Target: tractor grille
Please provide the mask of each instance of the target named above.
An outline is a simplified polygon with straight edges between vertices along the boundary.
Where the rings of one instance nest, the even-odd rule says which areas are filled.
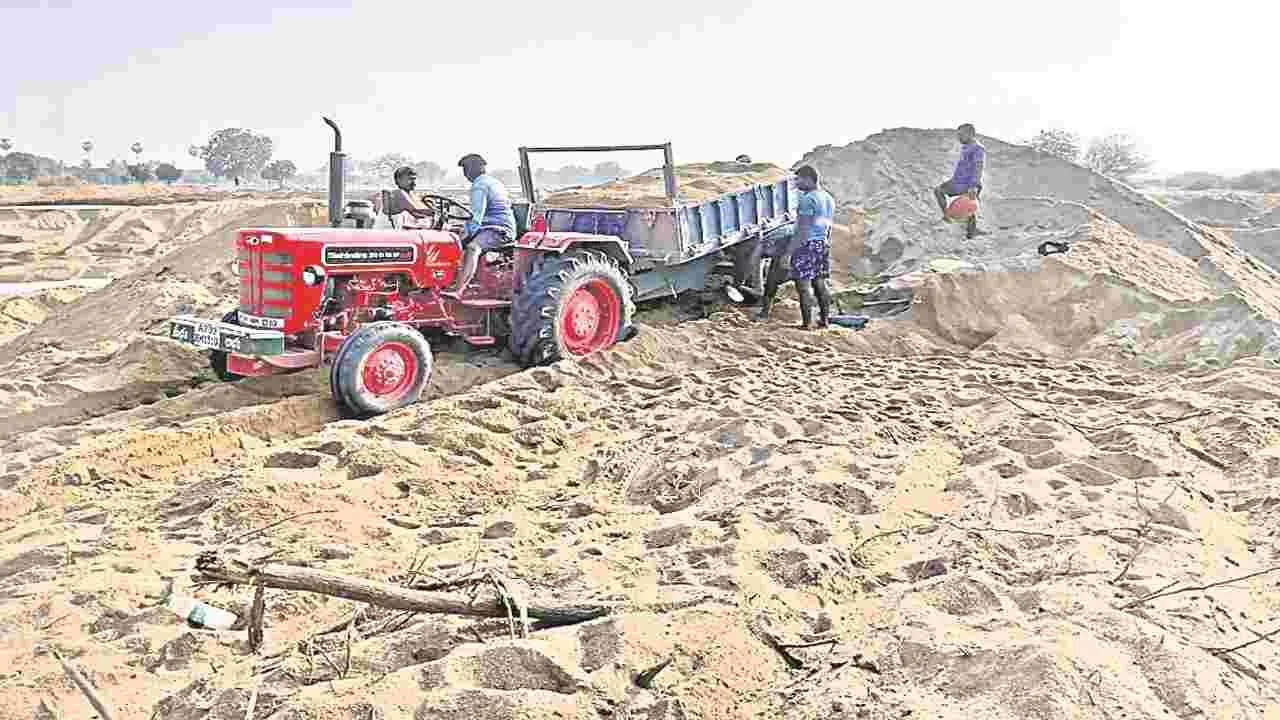
[[[240,248],[238,258],[240,273],[240,310],[254,316],[286,320],[292,315],[292,286],[296,279],[292,267],[292,256],[288,253],[264,251],[254,248]]]

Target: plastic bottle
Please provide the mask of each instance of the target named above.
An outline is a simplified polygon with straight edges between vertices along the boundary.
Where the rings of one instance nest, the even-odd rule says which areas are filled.
[[[228,611],[212,606],[193,598],[177,595],[171,595],[166,603],[167,607],[193,627],[220,630],[230,629],[238,619],[237,615]]]

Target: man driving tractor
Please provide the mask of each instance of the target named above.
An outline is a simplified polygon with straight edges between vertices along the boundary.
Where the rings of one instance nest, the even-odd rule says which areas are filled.
[[[394,182],[398,189],[398,201],[392,209],[399,213],[407,213],[414,219],[432,218],[434,214],[432,210],[418,207],[413,200],[411,194],[416,186],[416,172],[412,167],[404,166],[397,169],[394,173]],[[401,227],[407,227],[403,222]]]
[[[475,275],[481,254],[514,240],[516,228],[515,219],[508,191],[500,181],[486,173],[486,162],[482,156],[472,153],[462,157],[458,164],[463,170],[465,177],[471,182],[470,205],[471,218],[464,226],[464,236],[465,254],[457,285],[443,294],[459,297]]]

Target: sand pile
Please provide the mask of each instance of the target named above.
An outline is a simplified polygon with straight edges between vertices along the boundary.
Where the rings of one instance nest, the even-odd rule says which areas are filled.
[[[675,167],[677,186],[677,201],[694,203],[707,201],[726,193],[744,189],[759,183],[772,183],[782,179],[788,174],[785,169],[768,163],[717,162],[679,165]],[[628,178],[590,187],[569,189],[549,194],[541,201],[544,207],[596,207],[611,208],[662,207],[670,205],[666,197],[662,168],[657,168]]]
[[[802,159],[815,165],[842,208],[860,208],[864,251],[859,257],[837,249],[834,259],[849,272],[893,277],[920,272],[911,282],[917,286],[938,274],[922,272],[943,258],[956,261],[951,276],[932,280],[950,301],[984,316],[951,315],[955,332],[937,325],[938,315],[925,322],[945,336],[971,335],[970,328],[983,326],[991,337],[1015,317],[1041,317],[1035,332],[1019,341],[1046,353],[1078,355],[1098,350],[1111,357],[1120,349],[1172,362],[1228,361],[1260,352],[1276,358],[1276,323],[1280,321],[1280,275],[1231,243],[1227,236],[1187,220],[1132,189],[1061,160],[991,138],[982,138],[988,154],[980,224],[991,234],[966,242],[961,227],[942,222],[931,188],[949,175],[958,147],[952,131],[893,129],[841,148],[822,146]],[[1095,276],[1104,286],[1110,278],[1137,291],[1126,308],[1124,297],[1112,293],[1101,314],[1086,290],[1077,290],[1071,305],[1079,318],[1057,313],[1053,298],[1062,298],[1064,283],[1087,287]],[[1070,281],[1036,252],[1043,242],[1111,244],[1115,247],[1064,261],[1075,273]],[[1162,342],[1150,343],[1134,326],[1165,332],[1167,323],[1184,324],[1193,317],[1216,325],[1182,337],[1204,343],[1204,348]],[[1091,322],[1098,338],[1115,337],[1121,348],[1077,344],[1081,327]],[[996,285],[1020,287],[1018,304],[1007,305],[988,295]],[[1170,298],[1183,305],[1153,308],[1147,297],[1164,297],[1166,288],[1182,288]],[[1146,258],[1159,256],[1158,270],[1141,267]],[[1248,333],[1233,343],[1222,340],[1238,331]],[[1142,314],[1153,310],[1163,318],[1155,321]],[[1007,278],[990,278],[988,273],[1010,273]],[[1060,338],[1039,343],[1036,335]],[[1124,271],[1113,264],[1124,260]]]
[[[1172,195],[1166,204],[1179,214],[1201,224],[1216,227],[1234,227],[1246,224],[1249,218],[1259,215],[1262,210],[1260,202],[1255,198],[1234,194],[1223,195],[1211,192],[1180,192]]]
[[[88,292],[90,288],[74,286],[54,287],[20,295],[0,296],[0,346],[29,329],[44,322],[52,312],[78,299]]]
[[[231,190],[199,185],[148,183],[142,184],[131,183],[123,185],[89,185],[59,186],[17,185],[0,186],[0,206],[7,205],[37,206],[74,204],[81,205],[133,205],[137,206],[206,201],[244,200],[251,199],[297,200],[301,198],[323,198],[323,193],[292,191]]]
[[[316,201],[293,201],[289,203],[258,199],[219,202],[204,201],[173,205],[90,207],[21,208],[0,208],[0,282],[30,282],[67,280],[77,278],[111,278],[126,275],[176,249],[196,243],[243,219],[247,214],[268,206],[281,207],[289,204],[300,221],[322,222],[325,209]]]
[[[133,272],[106,287],[59,304],[37,302],[29,297],[6,298],[0,307],[7,317],[14,317],[14,331],[22,331],[0,347],[0,437],[10,442],[8,461],[24,457],[24,451],[11,443],[16,436],[40,428],[76,425],[92,418],[152,403],[212,381],[206,354],[155,335],[165,333],[165,319],[182,311],[220,314],[236,304],[237,284],[228,267],[234,255],[234,230],[243,226],[309,224],[315,219],[311,202],[238,202],[199,208],[188,206],[124,210],[138,224],[166,225],[171,231],[165,241],[180,248],[139,268],[135,257]],[[91,247],[97,234],[72,226],[68,237],[80,237]],[[38,456],[58,451],[59,445],[33,439]],[[105,233],[120,228],[121,215],[99,221]]]
[[[1280,207],[1274,207],[1247,220],[1246,224],[1251,227],[1262,229],[1280,227]]]
[[[1274,269],[1280,270],[1280,227],[1267,227],[1263,228],[1234,228],[1223,231],[1232,241],[1237,246]]]
[[[593,360],[528,371],[366,423],[337,422],[308,435],[304,398],[166,429],[123,445],[99,439],[8,479],[3,507],[26,501],[28,513],[3,534],[0,576],[4,718],[30,718],[41,703],[70,717],[88,711],[44,646],[56,642],[123,717],[242,717],[253,695],[260,713],[293,718],[902,718],[1234,717],[1260,720],[1280,709],[1279,646],[1257,638],[1277,628],[1273,528],[1280,495],[1280,375],[1242,363],[1226,371],[1144,374],[1100,361],[1053,363],[1011,353],[969,358],[930,344],[905,324],[811,334],[752,325],[730,315],[656,330]],[[253,592],[192,587],[194,556],[228,540],[234,556],[429,586],[492,570],[538,602],[622,602],[613,617],[513,638],[507,621],[365,610],[348,630],[316,638],[319,630],[351,618],[359,604],[304,592],[266,591],[265,647],[251,654],[244,633],[191,630],[158,604],[166,585],[244,614]],[[261,424],[269,417],[292,441],[263,446]],[[233,538],[303,511],[332,511],[295,519],[244,539]],[[664,662],[666,666],[642,689],[635,676]]]

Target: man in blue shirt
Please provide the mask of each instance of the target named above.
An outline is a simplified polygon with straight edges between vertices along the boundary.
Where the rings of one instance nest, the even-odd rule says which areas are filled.
[[[957,137],[961,145],[961,154],[955,165],[952,177],[934,189],[934,193],[942,212],[944,221],[947,221],[946,210],[950,198],[965,195],[975,200],[980,196],[985,162],[985,148],[977,141],[975,126],[966,122],[957,128]],[[968,219],[966,227],[966,237],[971,238],[988,233],[978,230],[976,213]]]
[[[445,293],[459,297],[475,275],[482,253],[496,248],[514,239],[516,224],[509,195],[504,185],[500,181],[486,173],[486,161],[480,155],[472,153],[461,158],[458,165],[463,168],[464,175],[472,183],[470,195],[470,210],[473,216],[464,227],[466,249],[458,284]]]
[[[831,272],[830,249],[830,232],[834,216],[835,202],[833,197],[819,186],[818,170],[808,164],[796,169],[797,187],[801,192],[798,203],[798,220],[795,234],[788,249],[790,257],[790,278],[795,281],[801,304],[802,329],[813,329],[813,310],[816,298],[819,314],[818,328],[829,327],[831,296],[827,281]]]

